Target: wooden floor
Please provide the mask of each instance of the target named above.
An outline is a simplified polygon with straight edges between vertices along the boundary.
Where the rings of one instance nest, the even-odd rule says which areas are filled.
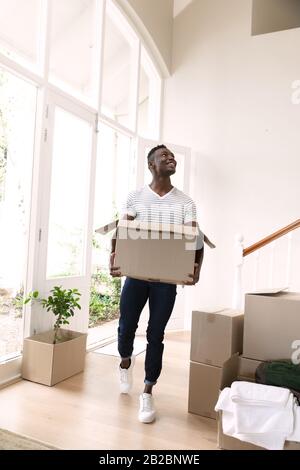
[[[179,449],[216,449],[216,421],[187,413],[188,376],[189,372],[189,334],[185,332],[171,332],[166,335],[163,372],[154,390],[155,401],[157,412],[157,420],[151,424],[142,424],[137,421],[138,398],[143,386],[145,353],[137,356],[134,372],[134,386],[131,395],[120,395],[118,389],[118,377],[117,370],[119,362],[117,357],[88,353],[85,372],[77,375],[53,387],[49,387],[25,381],[21,381],[0,391],[0,427],[38,439],[63,449],[140,449],[144,450]]]

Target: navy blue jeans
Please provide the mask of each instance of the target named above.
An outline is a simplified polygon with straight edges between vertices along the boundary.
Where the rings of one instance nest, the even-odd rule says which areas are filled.
[[[118,331],[118,350],[121,358],[130,358],[132,354],[135,335],[141,313],[148,299],[149,299],[149,309],[150,315],[147,330],[147,344],[145,364],[145,384],[155,384],[161,372],[162,364],[164,331],[173,309],[176,296],[176,285],[163,283],[143,281],[127,277],[124,286],[122,290],[120,302],[120,315]]]

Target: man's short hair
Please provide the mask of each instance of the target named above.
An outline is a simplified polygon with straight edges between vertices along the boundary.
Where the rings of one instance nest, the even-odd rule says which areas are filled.
[[[147,156],[148,162],[153,161],[154,157],[154,152],[155,154],[156,150],[158,150],[162,148],[168,148],[164,145],[163,144],[159,145],[155,147],[150,150]]]

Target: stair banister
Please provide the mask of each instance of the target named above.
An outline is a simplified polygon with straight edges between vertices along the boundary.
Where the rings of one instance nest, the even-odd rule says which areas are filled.
[[[234,260],[235,269],[234,276],[234,281],[232,301],[232,309],[242,310],[244,301],[243,297],[242,280],[242,270],[245,257],[252,253],[256,252],[256,259],[254,279],[254,285],[256,289],[258,275],[259,251],[262,247],[272,243],[270,269],[269,284],[272,288],[273,273],[275,245],[274,241],[288,234],[288,247],[287,256],[286,279],[286,286],[290,284],[291,261],[292,239],[292,232],[300,227],[300,219],[297,219],[296,221],[286,226],[246,248],[245,249],[243,244],[244,238],[242,234],[237,234],[235,237]]]

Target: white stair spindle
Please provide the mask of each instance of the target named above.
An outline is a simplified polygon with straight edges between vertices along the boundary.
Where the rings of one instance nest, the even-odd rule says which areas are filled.
[[[275,241],[271,243],[271,251],[270,258],[269,275],[269,286],[271,289],[273,285],[274,273],[274,261],[275,255],[276,241]]]
[[[260,256],[260,252],[258,249],[255,253],[255,260],[254,271],[253,288],[254,291],[257,290],[258,278],[259,266]]]
[[[286,276],[286,286],[288,287],[290,286],[291,278],[291,268],[292,252],[292,248],[293,232],[290,232],[288,235],[288,244],[287,257]]]
[[[232,308],[240,311],[243,307],[242,294],[242,277],[243,255],[243,242],[244,238],[242,234],[237,234],[235,237],[235,252],[234,256],[235,262],[234,285],[233,287]]]

